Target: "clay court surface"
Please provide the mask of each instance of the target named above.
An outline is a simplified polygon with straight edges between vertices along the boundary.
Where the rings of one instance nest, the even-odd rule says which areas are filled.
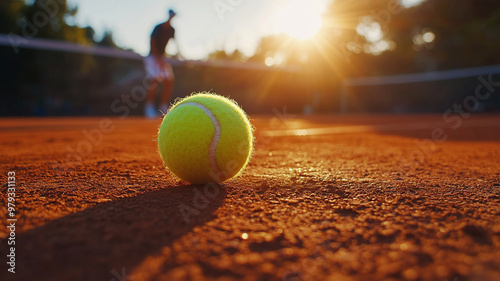
[[[444,123],[442,115],[291,116],[282,113],[271,116],[252,116],[257,142],[251,163],[241,177],[221,185],[192,186],[178,181],[163,168],[154,139],[160,120],[151,121],[136,117],[103,119],[99,118],[0,119],[3,191],[6,195],[7,171],[14,171],[16,180],[16,274],[7,273],[7,229],[4,222],[0,229],[1,268],[0,280],[349,280],[500,280],[500,115],[472,115],[466,119],[456,115],[452,122]],[[4,194],[0,211],[5,215],[7,204]]]

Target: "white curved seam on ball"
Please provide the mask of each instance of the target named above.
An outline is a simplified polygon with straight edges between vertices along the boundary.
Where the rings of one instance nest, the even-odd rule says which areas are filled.
[[[210,144],[209,151],[209,159],[211,168],[218,177],[222,174],[217,163],[216,158],[216,148],[221,135],[221,130],[220,123],[212,112],[208,108],[203,105],[199,103],[193,102],[189,102],[178,105],[180,106],[189,105],[194,106],[202,110],[211,120],[213,125],[214,125],[215,131]]]

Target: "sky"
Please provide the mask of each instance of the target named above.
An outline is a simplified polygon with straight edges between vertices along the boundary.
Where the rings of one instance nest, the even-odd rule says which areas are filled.
[[[318,25],[318,19],[331,0],[311,0],[307,1],[295,0],[141,0],[69,0],[68,4],[79,7],[76,22],[80,26],[91,25],[100,36],[106,29],[112,31],[115,40],[119,46],[132,49],[143,56],[149,52],[149,42],[150,34],[155,25],[166,20],[168,8],[173,8],[178,14],[171,23],[176,30],[176,35],[182,56],[190,59],[204,59],[211,51],[223,49],[230,53],[237,48],[248,56],[252,55],[261,37],[286,31],[295,32],[289,26],[297,23],[297,17],[303,17],[317,20],[310,25]],[[175,44],[169,44],[167,51],[173,55],[176,51]],[[309,35],[298,33],[297,37]],[[317,27],[311,26],[311,30]]]

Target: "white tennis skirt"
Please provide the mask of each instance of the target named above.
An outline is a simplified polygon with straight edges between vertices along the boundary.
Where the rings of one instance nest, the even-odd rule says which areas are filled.
[[[162,58],[164,63],[163,66],[159,63],[158,62],[153,55],[150,55],[146,57],[145,56],[144,61],[145,67],[147,75],[147,78],[152,79],[162,80],[163,79],[173,80],[174,79],[174,75],[171,64],[167,61],[166,57]]]

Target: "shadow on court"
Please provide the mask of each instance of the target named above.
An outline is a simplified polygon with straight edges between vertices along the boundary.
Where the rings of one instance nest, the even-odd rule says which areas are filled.
[[[60,218],[18,236],[17,241],[18,263],[13,280],[129,280],[123,274],[128,274],[148,256],[158,253],[162,248],[170,245],[179,237],[189,232],[195,227],[211,220],[214,213],[226,198],[226,191],[224,187],[211,188],[211,198],[202,202],[193,202],[198,191],[204,192],[204,186],[178,186],[150,192],[131,198],[120,199],[112,202],[99,204],[83,211]],[[196,215],[191,214],[187,224],[179,208],[182,203],[199,211]]]

